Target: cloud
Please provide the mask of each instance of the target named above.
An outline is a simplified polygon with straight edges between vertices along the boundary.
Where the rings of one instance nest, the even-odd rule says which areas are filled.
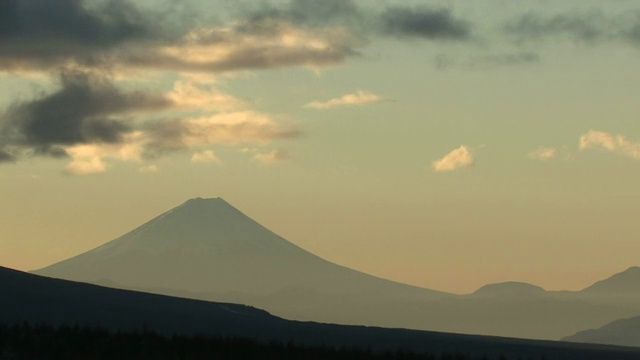
[[[453,171],[458,169],[470,167],[474,164],[474,157],[470,150],[464,145],[461,145],[459,148],[455,149],[437,161],[433,162],[432,167],[434,171],[439,172],[446,172]]]
[[[147,150],[153,153],[159,153],[182,150],[194,147],[201,147],[215,145],[262,144],[273,140],[294,138],[300,135],[300,130],[292,126],[283,126],[278,124],[268,116],[254,111],[239,111],[235,112],[217,114],[199,117],[149,123],[145,127],[145,132],[148,139],[146,146]]]
[[[218,164],[222,162],[221,161],[215,154],[212,150],[204,150],[206,151],[196,152],[194,153],[191,158],[191,162],[196,163],[214,163]]]
[[[221,72],[251,69],[262,69],[295,66],[324,66],[342,63],[347,57],[357,54],[355,48],[360,42],[344,27],[333,27],[310,30],[298,27],[286,21],[278,19],[263,19],[258,21],[241,22],[227,26],[213,26],[194,29],[187,33],[178,42],[141,51],[128,53],[126,58],[117,59],[128,66],[148,68],[159,68],[178,71],[213,72]]]
[[[621,135],[617,135],[615,136],[609,133],[594,130],[590,130],[586,134],[580,137],[579,144],[579,149],[583,151],[591,149],[601,149],[621,155],[636,159],[640,159],[640,142],[634,142],[630,141],[625,137]]]
[[[372,103],[376,103],[382,101],[381,97],[375,94],[369,92],[363,91],[357,91],[359,92],[344,95],[338,98],[334,98],[324,102],[318,101],[314,101],[305,105],[304,107],[314,109],[320,110],[329,109],[340,107],[351,106],[358,106]]]
[[[216,90],[207,89],[193,82],[185,81],[179,81],[175,83],[172,91],[168,93],[166,97],[175,105],[179,107],[191,108],[204,110],[227,111],[234,110],[245,106],[243,102],[229,95]]]
[[[159,36],[154,19],[145,16],[128,1],[120,0],[94,4],[94,8],[90,10],[82,0],[53,1],[43,0],[26,0],[14,1],[0,1],[0,38],[2,42],[0,49],[0,68],[9,69],[34,68],[52,68],[66,64],[71,61],[76,63],[91,64],[101,62],[106,52],[131,43],[145,43]]]
[[[106,172],[106,166],[100,157],[93,157],[92,158],[82,159],[75,159],[71,162],[65,167],[65,172],[70,175],[81,176],[98,174],[101,173]]]
[[[529,152],[528,157],[531,159],[543,161],[549,160],[555,158],[558,154],[558,152],[556,148],[546,147],[539,147],[539,148],[533,151]]]
[[[436,9],[425,7],[389,7],[380,15],[381,27],[381,32],[385,35],[400,37],[420,38],[431,40],[448,40],[455,41],[468,40],[472,37],[471,25],[467,22],[454,17],[449,9]]]
[[[507,34],[514,37],[520,41],[541,40],[553,38],[566,38],[576,41],[592,44],[605,41],[621,41],[630,43],[634,45],[640,45],[640,13],[631,11],[621,15],[615,16],[610,15],[598,9],[587,11],[577,12],[569,14],[558,14],[549,16],[533,13],[528,13],[509,22],[504,29]]]
[[[36,154],[60,157],[66,155],[62,147],[97,142],[108,143],[119,143],[124,135],[132,132],[132,125],[126,120],[126,116],[137,112],[156,111],[170,107],[170,101],[161,95],[141,91],[125,92],[118,89],[106,78],[88,73],[73,71],[63,71],[59,76],[59,90],[36,99],[14,104],[0,119],[0,150],[9,153],[20,151],[26,151]]]
[[[44,156],[70,159],[64,171],[72,175],[85,175],[105,172],[108,168],[108,160],[138,162],[170,153],[214,145],[264,144],[274,140],[296,138],[301,132],[295,125],[281,125],[268,115],[249,110],[234,111],[236,107],[244,105],[234,98],[218,91],[188,82],[178,82],[172,91],[166,94],[143,91],[124,91],[116,87],[109,78],[96,72],[65,70],[58,75],[59,88],[33,99],[15,103],[0,118],[0,163],[13,161],[30,156]],[[198,109],[202,116],[188,116],[175,110]]]
[[[357,53],[354,48],[360,44],[345,27],[331,26],[310,30],[298,26],[285,18],[254,18],[231,22],[224,26],[208,24],[192,24],[184,29],[170,28],[171,21],[149,11],[141,11],[129,0],[117,0],[95,3],[82,0],[70,0],[58,3],[44,0],[23,0],[19,1],[3,1],[0,5],[0,38],[2,42],[0,49],[0,70],[10,71],[30,69],[49,70],[65,66],[77,66],[94,69],[148,69],[193,72],[220,72],[293,66],[323,66],[336,64]],[[309,9],[323,7],[308,1],[299,1],[294,10],[300,14],[310,14]]]
[[[267,153],[258,153],[253,156],[252,160],[256,161],[264,165],[270,165],[278,163],[292,159],[290,155],[286,150],[278,149]]]

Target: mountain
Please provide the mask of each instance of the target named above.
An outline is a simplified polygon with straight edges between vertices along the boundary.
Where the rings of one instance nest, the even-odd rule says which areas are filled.
[[[615,345],[640,347],[640,316],[632,318],[617,320],[597,329],[593,329],[581,331],[571,336],[566,337],[562,340],[581,343],[608,344]]]
[[[152,220],[123,236],[86,253],[34,272],[41,275],[65,279],[88,282],[108,281],[124,287],[166,289],[199,293],[249,293],[253,295],[266,295],[276,292],[307,288],[319,293],[338,295],[350,294],[375,297],[406,297],[419,299],[441,296],[445,294],[378,278],[328,262],[302,249],[270,231],[245,215],[220,198],[210,199],[192,199]]]
[[[546,295],[546,291],[542,288],[531,284],[520,282],[502,282],[504,283],[489,284],[482,287],[472,294],[474,296],[497,297],[521,297],[542,296]]]
[[[583,329],[599,327],[616,319],[640,315],[640,302],[634,297],[625,297],[625,302],[615,293],[606,293],[612,296],[595,296],[589,292],[548,292],[534,285],[519,283],[507,283],[488,285],[467,296],[449,294],[407,285],[371,276],[324,260],[304,250],[270,231],[245,215],[222,199],[198,199],[190,200],[120,237],[97,248],[35,272],[41,275],[120,288],[195,299],[236,303],[254,306],[289,319],[453,332],[541,339],[558,339]]]
[[[640,267],[632,267],[622,272],[614,275],[604,280],[600,281],[581,291],[586,294],[610,295],[621,296],[627,296],[631,295],[640,296]]]
[[[475,358],[486,356],[493,358],[503,355],[509,358],[548,358],[564,360],[579,359],[637,359],[640,355],[640,349],[564,343],[450,334],[398,329],[369,328],[361,326],[348,326],[290,321],[273,316],[264,311],[240,305],[199,301],[102,287],[94,285],[42,277],[0,267],[0,326],[9,326],[26,322],[34,325],[69,326],[78,325],[104,328],[113,331],[153,331],[165,335],[175,334],[220,337],[240,337],[266,342],[277,341],[283,343],[291,341],[300,345],[322,345],[334,347],[353,347],[378,351],[407,350],[434,354],[453,353],[471,354]],[[6,349],[7,344],[0,343],[0,358]]]

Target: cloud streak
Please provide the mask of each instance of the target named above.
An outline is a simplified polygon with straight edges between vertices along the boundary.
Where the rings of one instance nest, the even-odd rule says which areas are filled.
[[[449,172],[454,171],[460,169],[467,168],[473,165],[475,161],[474,156],[467,146],[462,145],[458,148],[453,150],[440,159],[432,163],[432,169],[436,172]]]
[[[359,106],[380,102],[384,99],[373,93],[365,91],[357,91],[357,92],[344,95],[340,97],[331,99],[327,101],[314,101],[305,105],[304,107],[312,109],[321,110],[331,109],[340,107]]]

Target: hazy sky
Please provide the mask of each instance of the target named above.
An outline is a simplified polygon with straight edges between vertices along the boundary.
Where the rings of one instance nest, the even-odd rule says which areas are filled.
[[[112,239],[192,197],[222,197],[248,215],[294,243],[329,260],[382,277],[440,290],[465,293],[488,283],[511,280],[531,282],[549,289],[576,289],[640,263],[640,99],[640,5],[637,1],[573,0],[362,1],[336,0],[247,1],[68,1],[24,0],[0,2],[0,265],[30,271],[83,252]]]

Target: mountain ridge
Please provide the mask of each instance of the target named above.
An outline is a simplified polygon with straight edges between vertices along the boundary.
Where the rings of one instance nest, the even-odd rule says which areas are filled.
[[[237,337],[253,339],[266,343],[274,341],[302,345],[368,349],[375,351],[390,351],[405,350],[436,354],[448,354],[464,352],[478,358],[485,356],[496,358],[502,355],[511,358],[550,358],[564,360],[583,359],[586,353],[590,359],[637,359],[640,353],[639,349],[606,346],[467,335],[400,329],[390,329],[360,326],[348,326],[286,320],[272,315],[263,310],[236,304],[210,302],[110,288],[89,284],[49,278],[0,267],[0,288],[9,290],[0,297],[0,308],[12,311],[0,311],[0,326],[10,326],[26,322],[32,325],[98,327],[115,332],[144,331],[156,332],[168,336],[175,334],[200,337],[231,338]]]

